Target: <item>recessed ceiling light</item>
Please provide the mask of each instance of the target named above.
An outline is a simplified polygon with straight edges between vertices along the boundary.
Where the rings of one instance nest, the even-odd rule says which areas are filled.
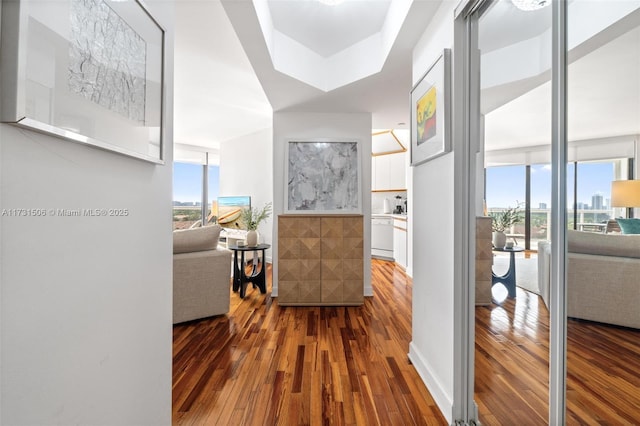
[[[514,5],[519,9],[525,11],[532,11],[540,9],[545,7],[551,4],[551,0],[511,0]]]
[[[346,0],[317,0],[321,3],[330,6],[336,6],[344,2]]]

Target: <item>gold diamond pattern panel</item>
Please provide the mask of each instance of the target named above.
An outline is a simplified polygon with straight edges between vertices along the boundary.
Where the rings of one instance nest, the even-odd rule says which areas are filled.
[[[302,238],[298,240],[300,245],[299,256],[300,259],[321,259],[321,238]]]
[[[294,219],[287,218],[280,216],[278,219],[278,233],[279,239],[284,238],[298,238],[300,232],[299,229],[299,221]]]
[[[301,281],[299,287],[299,297],[298,301],[303,303],[307,303],[309,302],[314,303],[321,300],[321,281]]]
[[[300,273],[300,279],[313,281],[317,280],[321,280],[321,261],[318,257],[317,259],[303,259],[299,260],[301,272]]]
[[[331,238],[343,238],[343,218],[339,217],[337,218],[323,217],[321,221],[321,235],[323,239],[328,237]]]
[[[278,258],[279,266],[279,288],[278,303],[285,305],[328,305],[363,304],[363,267],[364,263],[363,234],[363,216],[336,215],[328,216],[280,215],[279,220],[278,244],[279,250]]]
[[[322,295],[321,293],[322,302],[331,304],[332,303],[343,303],[343,284],[341,280],[323,280],[322,285]]]
[[[299,279],[301,271],[301,263],[299,259],[281,259],[279,262],[278,276],[278,280],[290,281],[294,281]]]
[[[323,259],[343,259],[343,238],[323,237],[321,241],[321,251]]]
[[[347,259],[362,259],[363,247],[363,237],[346,237],[343,239],[342,254],[342,258]]]
[[[278,285],[278,298],[284,298],[284,300],[298,300],[300,292],[299,291],[299,282],[295,281],[279,280]]]
[[[358,217],[347,217],[343,219],[343,237],[348,238],[354,237],[358,237],[362,238],[363,233],[362,219]]]
[[[314,217],[308,218],[298,218],[299,226],[299,237],[304,238],[320,238],[321,234],[321,222],[320,218]]]
[[[343,261],[339,259],[322,259],[321,273],[322,281],[329,280],[341,280],[343,272]]]
[[[280,259],[298,259],[300,256],[300,243],[299,239],[289,237],[285,237],[278,240],[279,255]]]
[[[343,280],[355,280],[362,279],[363,275],[363,259],[351,259],[343,261]]]
[[[363,283],[362,279],[353,281],[349,280],[344,280],[342,289],[343,293],[343,302],[346,303],[360,304],[364,302],[363,289]]]

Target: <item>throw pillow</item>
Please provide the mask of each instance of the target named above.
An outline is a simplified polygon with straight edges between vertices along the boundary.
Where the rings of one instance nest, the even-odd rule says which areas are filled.
[[[617,221],[621,229],[623,234],[640,234],[640,219],[632,218],[628,219],[618,218]]]

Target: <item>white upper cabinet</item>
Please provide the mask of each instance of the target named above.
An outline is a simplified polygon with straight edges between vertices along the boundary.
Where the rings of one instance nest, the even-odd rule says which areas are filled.
[[[372,190],[406,190],[406,158],[407,152],[400,153],[381,155],[372,157]]]

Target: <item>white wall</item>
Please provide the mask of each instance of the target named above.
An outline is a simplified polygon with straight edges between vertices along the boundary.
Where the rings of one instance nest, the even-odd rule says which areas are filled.
[[[412,184],[408,185],[410,189],[409,203],[412,209],[409,213],[410,227],[413,231],[413,325],[409,356],[447,420],[452,421],[454,371],[454,243],[454,154],[450,153],[413,168]],[[415,48],[413,54],[413,83],[415,84],[442,53],[443,49],[453,47],[453,11],[457,2],[444,1]]]
[[[274,200],[273,195],[272,139],[273,135],[271,127],[254,133],[221,143],[220,154],[220,183],[219,192],[220,196],[240,196],[247,195],[251,196],[251,206],[261,209],[265,204]],[[273,213],[272,216],[259,226],[260,242],[272,244]],[[266,250],[267,261],[271,261],[271,250]]]
[[[171,423],[172,338],[172,242],[171,238],[172,132],[172,110],[168,107],[165,152],[167,165],[161,166],[5,125],[0,125],[0,208],[5,209],[129,209],[126,217],[60,217],[47,213],[46,217],[13,216],[9,213],[0,216],[0,304],[0,390],[0,423],[8,425],[67,425],[71,424],[116,425],[167,425]],[[151,1],[149,6],[167,31],[167,56],[166,83],[167,105],[172,105],[173,34],[172,3]]]
[[[371,219],[371,137],[372,121],[370,113],[337,114],[329,113],[275,112],[273,119],[273,162],[274,206],[275,216],[283,213],[285,204],[285,148],[290,140],[313,140],[319,138],[342,140],[355,140],[360,142],[362,189],[362,212],[364,216],[364,296],[373,296],[371,285]],[[273,295],[277,297],[277,262],[274,262],[273,275]],[[277,219],[273,227],[274,242],[277,239]],[[277,260],[277,245],[273,249],[273,257]]]

